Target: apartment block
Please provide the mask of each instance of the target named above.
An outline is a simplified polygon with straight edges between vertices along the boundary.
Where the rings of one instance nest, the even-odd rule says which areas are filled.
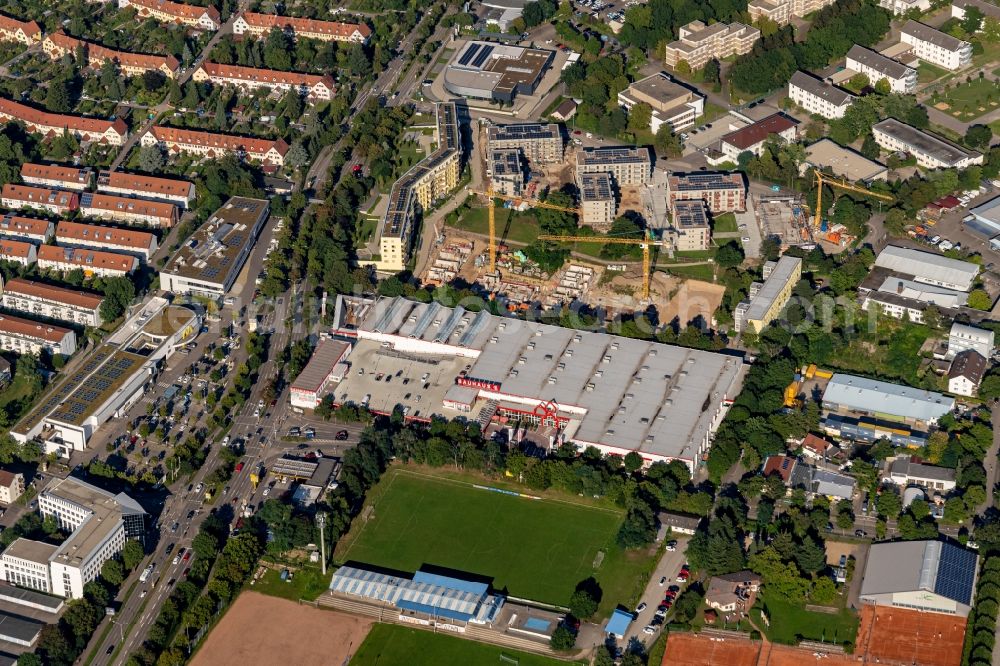
[[[711,243],[711,228],[708,210],[703,200],[679,200],[672,203],[672,221],[671,236],[675,251],[696,251],[707,250]]]
[[[972,58],[972,47],[971,43],[959,39],[919,22],[912,20],[908,20],[901,29],[900,38],[902,42],[910,45],[914,54],[920,59],[952,71],[959,69],[969,64]]]
[[[560,162],[563,157],[563,142],[560,126],[555,124],[523,123],[525,124],[492,125],[488,128],[487,135],[488,150],[506,149],[511,148],[520,149],[525,158],[532,164],[551,164]]]
[[[139,260],[133,256],[109,252],[85,249],[78,249],[48,245],[41,245],[37,251],[37,258],[39,267],[46,270],[56,270],[64,272],[81,269],[87,277],[97,276],[102,277],[120,277],[128,275],[138,268]]]
[[[611,174],[606,172],[580,173],[578,181],[580,192],[582,219],[583,223],[599,231],[605,231],[611,228],[616,216],[616,201]]]
[[[970,350],[975,351],[985,358],[989,359],[993,357],[995,336],[993,331],[974,327],[955,322],[951,327],[948,340],[947,357],[953,358],[963,351]]]
[[[872,126],[874,137],[879,146],[888,151],[901,151],[909,153],[916,158],[918,165],[928,169],[943,168],[965,168],[972,165],[979,165],[983,163],[983,155],[975,151],[967,150],[929,133],[905,124],[893,118],[888,118]]]
[[[690,172],[692,173],[676,173],[667,178],[667,202],[672,205],[676,202],[696,200],[705,202],[709,210],[714,214],[730,212],[743,212],[746,208],[746,189],[742,174],[733,172],[725,173]]]
[[[867,76],[873,86],[883,79],[886,79],[892,92],[907,94],[912,93],[916,90],[917,82],[917,74],[916,70],[888,57],[856,44],[848,52],[846,58],[846,68],[853,71]]]
[[[319,75],[299,73],[205,62],[196,69],[191,77],[197,82],[210,82],[216,85],[234,86],[246,90],[266,89],[286,92],[290,90],[294,90],[311,102],[328,101],[333,98],[335,91],[334,79],[329,75]]]
[[[701,21],[696,20],[679,29],[679,39],[667,45],[665,51],[665,65],[675,69],[682,60],[693,70],[701,69],[711,59],[722,59],[735,55],[741,55],[749,52],[760,36],[760,30],[740,23],[718,23],[707,26]]]
[[[72,355],[76,349],[76,337],[74,331],[70,329],[0,313],[0,349],[17,353],[39,355],[42,351],[52,354]]]
[[[165,23],[185,25],[196,29],[213,31],[221,28],[221,15],[215,7],[204,7],[175,2],[168,0],[118,0],[118,8],[133,6],[140,17],[151,17]]]
[[[43,50],[50,59],[57,60],[68,54],[74,56],[82,51],[85,55],[87,66],[97,69],[108,63],[114,63],[125,77],[141,76],[148,71],[156,71],[168,78],[175,78],[181,63],[172,55],[162,56],[118,51],[98,44],[78,39],[65,34],[61,29],[46,36],[42,44]]]
[[[90,188],[93,182],[93,171],[89,168],[84,168],[52,164],[43,164],[23,163],[20,172],[22,181],[28,184],[57,189],[82,191]]]
[[[30,208],[43,211],[55,215],[68,215],[79,208],[80,198],[79,193],[33,186],[6,183],[0,191],[0,201],[5,208],[18,210],[16,209]]]
[[[652,173],[652,161],[649,149],[645,147],[600,147],[596,148],[585,148],[577,152],[576,159],[576,170],[578,179],[585,173],[610,173],[613,177],[617,187],[643,185],[650,180]]]
[[[508,196],[516,197],[521,195],[524,184],[524,174],[521,162],[521,155],[520,150],[513,148],[501,148],[490,151],[488,164],[490,181],[495,192]]]
[[[948,373],[948,392],[968,397],[974,397],[977,393],[980,385],[990,365],[989,361],[976,351],[971,349],[958,353],[953,361]]]
[[[196,196],[196,189],[194,183],[181,180],[127,173],[119,171],[111,172],[102,170],[97,177],[97,190],[100,192],[156,201],[162,201],[174,204],[183,209],[189,208]]]
[[[84,326],[98,327],[103,323],[100,313],[100,307],[104,299],[99,295],[20,278],[15,278],[3,284],[0,301],[5,309],[18,311],[29,315],[74,323]]]
[[[0,259],[19,264],[26,267],[35,263],[37,259],[37,251],[36,246],[29,242],[14,240],[4,238],[0,240]]]
[[[789,98],[797,105],[809,113],[821,116],[828,119],[842,118],[847,110],[854,101],[855,97],[849,93],[833,85],[820,80],[805,72],[797,71],[792,75],[788,85]]]
[[[0,15],[0,41],[14,41],[29,45],[39,41],[42,36],[42,31],[38,24],[34,21],[23,22],[7,16]]]
[[[25,484],[23,475],[6,470],[0,470],[0,504],[8,506],[17,500],[25,492]]]
[[[906,14],[912,11],[925,12],[931,8],[931,4],[930,0],[879,0],[878,5],[888,10],[897,16]]]
[[[784,25],[790,22],[793,17],[803,17],[824,7],[833,4],[834,0],[750,0],[747,9],[753,22],[756,22],[763,18],[769,19],[780,25]]]
[[[371,28],[363,23],[347,23],[281,16],[254,12],[244,12],[233,22],[233,32],[237,35],[248,34],[259,37],[276,28],[284,32],[292,34],[296,37],[303,37],[323,41],[330,41],[366,44],[372,34]]]
[[[752,124],[724,135],[720,141],[720,151],[733,163],[737,163],[740,153],[749,152],[757,156],[761,155],[767,141],[771,137],[788,142],[794,142],[797,137],[797,121],[782,113],[776,113]]]
[[[778,317],[782,309],[791,297],[792,290],[801,277],[801,259],[789,256],[781,256],[777,262],[771,261],[766,262],[763,269],[764,283],[751,288],[750,299],[738,304],[734,312],[734,327],[737,333],[748,329],[758,334]]]
[[[59,221],[55,233],[56,242],[61,246],[103,250],[117,253],[133,255],[147,263],[158,248],[156,234],[132,229],[125,229],[68,221]]]
[[[210,158],[230,154],[242,159],[246,158],[269,165],[283,166],[288,144],[281,139],[261,139],[154,125],[140,138],[141,146],[157,145],[169,151],[177,151]]]
[[[126,197],[110,194],[86,192],[80,196],[80,212],[82,216],[116,221],[128,224],[141,224],[156,228],[170,228],[178,221],[178,208],[171,203]]]
[[[37,132],[47,136],[54,136],[68,133],[84,142],[99,142],[114,146],[121,146],[128,135],[128,127],[122,119],[109,120],[51,113],[46,112],[6,98],[0,98],[0,121],[5,122],[12,120],[20,121],[25,124],[30,131]]]
[[[703,114],[705,97],[696,91],[674,81],[664,73],[657,73],[635,82],[618,94],[618,103],[629,112],[637,103],[646,103],[652,110],[650,129],[655,134],[665,122],[675,131],[680,131],[696,124]]]
[[[961,20],[965,19],[967,10],[971,8],[975,8],[985,17],[1000,19],[1000,7],[984,0],[952,0],[951,7],[951,17]]]
[[[19,216],[12,213],[6,213],[0,219],[0,237],[7,239],[17,239],[32,242],[38,244],[47,243],[54,233],[54,225],[51,221]]]

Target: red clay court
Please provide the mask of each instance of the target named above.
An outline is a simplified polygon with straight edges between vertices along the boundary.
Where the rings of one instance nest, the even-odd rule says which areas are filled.
[[[721,639],[716,637],[691,633],[670,632],[663,660],[663,666],[756,666],[762,643],[736,638]]]
[[[953,666],[960,664],[967,619],[962,617],[903,609],[895,607],[865,605],[862,609],[856,652],[866,653],[869,662],[900,666],[910,666],[915,663],[924,666]]]

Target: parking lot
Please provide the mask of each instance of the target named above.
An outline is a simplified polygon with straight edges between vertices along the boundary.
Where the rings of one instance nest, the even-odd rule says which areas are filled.
[[[658,609],[668,594],[679,595],[687,583],[677,580],[686,562],[685,551],[689,538],[685,536],[668,536],[667,540],[677,540],[674,549],[666,551],[652,574],[636,610],[635,619],[629,629],[629,636],[639,636],[647,645],[652,644],[670,612],[669,608],[657,618]],[[652,631],[644,632],[645,627],[653,626]]]

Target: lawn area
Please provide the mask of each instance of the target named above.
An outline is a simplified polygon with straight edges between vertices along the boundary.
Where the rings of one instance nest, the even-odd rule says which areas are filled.
[[[15,373],[11,383],[0,392],[0,412],[6,411],[10,404],[24,399],[30,396],[30,385],[24,377],[20,376]],[[28,405],[24,404],[17,412],[11,414],[12,422],[27,410]],[[61,381],[61,375],[56,379]]]
[[[495,221],[498,238],[525,243],[532,243],[540,232],[534,217],[529,214],[525,215],[517,214],[515,220],[510,220],[515,211],[501,207],[495,207]],[[472,208],[458,221],[456,228],[484,235],[489,233],[488,218],[488,209],[484,206],[479,208]]]
[[[676,257],[684,259],[695,259],[700,261],[714,258],[716,254],[716,248],[712,247],[706,250],[675,251]]]
[[[362,217],[359,222],[355,230],[354,248],[363,248],[372,237],[376,231],[379,223],[378,219],[374,217]]]
[[[715,217],[714,216],[712,233],[722,233],[737,232],[738,230],[737,222],[734,214],[730,212],[731,213],[724,213]]]
[[[709,264],[699,264],[690,266],[674,265],[660,267],[669,273],[678,277],[694,279],[710,282],[714,281],[713,265]]]
[[[917,69],[918,75],[918,82],[921,84],[929,83],[949,73],[943,69],[924,61],[921,61]]]
[[[975,79],[970,83],[956,82],[956,87],[950,90],[939,91],[930,99],[930,104],[936,108],[947,113],[960,120],[972,120],[1000,106],[1000,85],[989,79]]]
[[[436,666],[443,664],[457,664],[476,665],[499,664],[501,655],[513,658],[519,666],[562,666],[566,664],[580,664],[584,662],[569,662],[480,643],[443,634],[437,634],[398,625],[376,624],[349,662],[350,666]]]
[[[261,593],[296,601],[300,599],[314,600],[329,587],[332,572],[329,568],[325,578],[319,568],[302,568],[295,572],[290,581],[281,581],[279,570],[268,570],[254,586],[254,590]]]
[[[490,578],[495,589],[505,589],[512,595],[555,604],[566,604],[578,583],[593,574],[604,590],[600,613],[606,615],[619,603],[629,603],[637,585],[645,581],[648,558],[640,553],[625,553],[614,542],[623,515],[620,511],[577,504],[574,498],[533,500],[474,488],[471,484],[395,470],[388,473],[369,496],[375,512],[369,521],[356,520],[350,535],[339,545],[334,558],[339,562],[353,561],[410,572],[426,564]],[[597,571],[593,566],[600,550],[606,553]]]
[[[805,610],[802,606],[790,603],[780,598],[768,598],[765,591],[760,602],[750,611],[756,625],[764,629],[769,639],[775,642],[793,645],[803,639],[836,643],[855,642],[859,623],[857,614],[847,609],[834,613],[824,613]],[[766,610],[770,624],[767,628],[761,620],[760,612],[761,604]]]

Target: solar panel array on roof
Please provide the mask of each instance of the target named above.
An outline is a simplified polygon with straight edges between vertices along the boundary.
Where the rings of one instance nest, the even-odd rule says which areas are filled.
[[[681,191],[697,191],[717,189],[730,189],[734,187],[742,187],[742,177],[738,174],[690,173],[671,177],[670,189]]]
[[[482,47],[472,63],[472,66],[477,68],[481,67],[486,60],[492,53],[495,48],[491,45],[486,45]]]
[[[976,577],[977,561],[977,554],[973,551],[958,547],[943,542],[934,587],[934,592],[960,603],[968,605],[972,605],[974,581]]]
[[[471,59],[475,56],[479,49],[481,45],[478,43],[471,43],[459,60],[459,65],[464,66],[468,64]]]
[[[644,163],[649,161],[649,154],[647,148],[613,147],[607,148],[587,148],[577,154],[578,164],[615,164]]]
[[[544,139],[558,137],[559,133],[558,125],[554,124],[522,123],[524,124],[496,125],[491,126],[489,130],[489,140],[494,141]]]

